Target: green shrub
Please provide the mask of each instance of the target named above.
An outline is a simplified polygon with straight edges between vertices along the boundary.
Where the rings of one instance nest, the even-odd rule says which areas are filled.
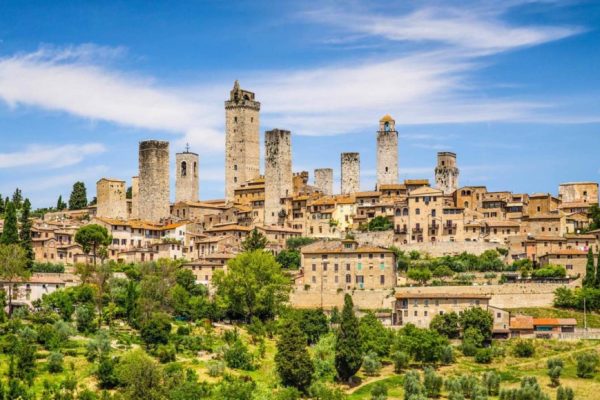
[[[521,358],[528,358],[532,357],[535,353],[535,348],[532,342],[530,341],[524,340],[520,340],[515,343],[513,350],[514,355]]]
[[[598,355],[594,350],[589,352],[582,353],[576,356],[577,362],[577,376],[581,378],[591,378],[593,377],[599,363],[599,359]]]
[[[437,374],[433,368],[429,367],[425,369],[424,380],[424,386],[427,397],[432,398],[436,398],[440,397],[442,386],[443,388],[443,378]]]
[[[489,348],[486,348],[482,349],[478,349],[476,353],[474,358],[477,363],[483,364],[487,364],[491,363],[493,358],[492,354],[492,350]]]
[[[400,351],[395,351],[391,356],[392,360],[394,364],[394,370],[396,373],[400,373],[409,366],[410,358],[408,354],[404,352]]]
[[[62,372],[64,368],[63,363],[63,356],[61,353],[57,352],[53,352],[48,356],[48,360],[47,367],[49,372],[52,373],[57,373]]]
[[[557,400],[574,400],[575,396],[574,397],[574,392],[571,388],[567,387],[562,387],[562,386],[558,388],[557,393]]]
[[[157,347],[155,354],[161,363],[167,363],[172,362],[176,360],[176,351],[175,347],[171,344],[162,344]]]
[[[488,396],[496,396],[499,394],[500,384],[500,376],[496,372],[492,371],[488,371],[483,374],[482,379],[482,384],[486,389]]]
[[[552,358],[547,360],[548,375],[550,378],[552,385],[556,387],[560,385],[560,376],[562,372],[563,366],[563,361],[558,358]]]
[[[369,376],[373,376],[378,375],[381,369],[382,365],[377,354],[374,352],[368,352],[363,358],[363,364],[362,364],[365,374]]]
[[[386,385],[384,383],[380,382],[376,382],[373,386],[371,390],[371,400],[386,400],[388,396],[388,389]]]
[[[236,369],[247,370],[253,370],[253,361],[252,356],[249,351],[245,344],[239,339],[234,342],[228,347],[226,349],[224,353],[224,359],[228,367]]]
[[[222,376],[224,372],[225,368],[225,364],[221,361],[212,361],[208,363],[207,367],[209,376],[214,377]]]
[[[445,365],[449,365],[453,363],[454,361],[454,351],[451,345],[447,345],[442,350],[440,359],[441,363]]]

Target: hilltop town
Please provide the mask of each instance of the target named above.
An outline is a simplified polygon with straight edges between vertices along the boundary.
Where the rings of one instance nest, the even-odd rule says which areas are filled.
[[[377,182],[372,191],[360,191],[360,153],[340,154],[341,188],[333,188],[333,168],[314,169],[312,182],[308,171],[294,171],[292,163],[292,135],[290,131],[277,129],[265,132],[264,153],[264,174],[260,170],[260,105],[253,92],[242,89],[236,80],[225,104],[225,199],[198,199],[202,178],[198,155],[188,148],[175,154],[176,175],[170,176],[170,143],[148,139],[139,143],[139,174],[131,179],[98,177],[96,203],[81,209],[49,212],[35,222],[31,231],[36,262],[61,263],[68,267],[90,260],[90,256],[74,239],[77,230],[88,223],[106,227],[112,238],[104,260],[120,263],[148,262],[162,259],[185,260],[184,267],[192,271],[197,281],[210,287],[214,271],[227,270],[227,262],[242,251],[242,243],[255,231],[267,237],[266,249],[276,255],[288,251],[289,239],[310,238],[311,243],[299,248],[300,263],[294,266],[292,303],[300,307],[317,306],[327,308],[341,306],[344,292],[352,292],[359,307],[389,311],[389,323],[402,324],[402,311],[389,293],[394,290],[404,296],[449,296],[468,293],[484,297],[492,306],[513,308],[525,305],[551,306],[555,288],[562,286],[580,286],[585,275],[588,249],[597,252],[600,230],[593,230],[593,210],[598,204],[598,182],[559,183],[557,193],[515,193],[508,191],[488,191],[486,186],[459,186],[460,166],[456,153],[439,151],[434,169],[435,183],[424,179],[399,180],[398,137],[394,119],[389,115],[383,116],[373,137],[377,144]],[[397,267],[399,254],[419,253],[428,257],[456,256],[465,253],[478,255],[494,250],[506,265],[529,259],[532,266],[559,265],[566,269],[563,280],[538,283],[514,281],[512,285],[499,285],[497,281],[475,276],[470,286],[419,286]],[[172,178],[175,182],[174,203],[170,191]],[[422,325],[429,323],[426,318],[418,321]]]

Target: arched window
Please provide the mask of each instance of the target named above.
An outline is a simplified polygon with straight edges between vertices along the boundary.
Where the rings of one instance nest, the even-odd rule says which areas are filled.
[[[194,162],[193,167],[193,169],[194,177],[198,176],[197,175],[197,162]]]
[[[182,161],[181,166],[181,176],[183,177],[187,176],[187,165],[186,161]]]
[[[469,202],[467,201],[464,202],[464,207],[467,208],[469,207]]]
[[[395,211],[395,216],[401,216],[401,211],[398,207]]]
[[[404,208],[403,211],[403,216],[408,216],[409,212],[408,208]]]

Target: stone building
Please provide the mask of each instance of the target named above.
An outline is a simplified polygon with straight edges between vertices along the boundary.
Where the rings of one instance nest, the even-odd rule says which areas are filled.
[[[128,217],[126,195],[126,186],[125,181],[116,179],[106,178],[102,178],[97,182],[96,189],[97,204],[96,211],[96,215],[102,217],[118,219],[127,219]]]
[[[333,169],[329,168],[314,169],[315,179],[315,185],[324,195],[329,196],[333,194]]]
[[[598,204],[598,183],[594,182],[570,182],[568,183],[563,183],[559,185],[559,199],[564,203],[583,203]]]
[[[379,130],[377,134],[377,186],[389,184],[398,184],[398,133],[395,128],[395,122],[388,113],[379,122]]]
[[[198,154],[189,151],[187,147],[185,152],[179,153],[176,154],[176,184],[175,203],[187,201],[196,202],[198,201],[199,184],[198,173]]]
[[[230,92],[230,99],[225,102],[226,118],[225,176],[225,198],[227,202],[233,202],[236,188],[247,181],[258,178],[260,174],[260,166],[259,119],[260,103],[255,100],[255,94],[240,88],[238,81],[235,81],[234,87]]]
[[[360,191],[360,157],[359,153],[352,152],[350,153],[341,153],[341,194],[352,194]]]
[[[459,170],[456,165],[456,154],[452,152],[437,152],[437,165],[435,169],[435,175],[436,187],[441,190],[446,195],[454,193],[458,187]]]
[[[139,176],[133,176],[131,183],[132,192],[131,201],[131,212],[129,217],[132,219],[139,219]]]
[[[291,153],[291,131],[275,129],[265,132],[265,212],[264,221],[265,225],[274,225],[279,224],[281,218],[286,218],[281,212],[283,210],[281,199],[293,195],[293,179]]]
[[[169,142],[163,141],[150,140],[140,142],[139,147],[139,183],[138,218],[156,223],[166,219],[170,216],[170,196],[169,173]]]

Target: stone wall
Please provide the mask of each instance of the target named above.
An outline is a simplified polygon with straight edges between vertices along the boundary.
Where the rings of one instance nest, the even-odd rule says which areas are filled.
[[[393,129],[388,131],[380,130],[377,134],[377,186],[384,184],[394,184],[398,183],[398,134],[395,130],[395,128],[390,128]]]
[[[323,194],[328,195],[333,195],[333,169],[329,168],[314,169],[315,185]]]
[[[594,203],[598,203],[598,183],[594,182],[575,182],[571,183],[564,183],[559,185],[559,198],[565,203],[585,202]]]
[[[290,297],[290,302],[294,307],[301,308],[318,308],[322,306],[327,310],[335,307],[342,308],[344,303],[344,297],[345,293],[351,294],[356,308],[368,310],[378,310],[385,309],[392,310],[395,300],[392,289],[380,290],[371,290],[337,291],[330,290],[321,292],[317,290],[306,290],[302,287],[296,287]]]
[[[139,217],[139,177],[135,175],[132,179],[131,183],[132,191],[131,206],[131,210],[130,219],[138,219]]]
[[[126,195],[126,188],[125,181],[113,179],[102,178],[97,182],[96,193],[97,201],[96,216],[101,217],[125,220],[128,218]]]
[[[292,196],[293,190],[293,179],[291,153],[291,131],[275,129],[270,131],[265,132],[265,225],[276,225],[279,221],[279,213],[283,208],[280,202],[282,197]]]
[[[341,153],[341,194],[350,194],[360,191],[360,157],[359,153]]]
[[[139,205],[138,209],[139,213],[138,218],[157,223],[170,216],[170,196],[169,173],[169,142],[152,140],[140,142],[139,149]]]
[[[437,155],[437,165],[435,169],[435,175],[436,187],[444,192],[445,195],[452,194],[458,187],[459,170],[456,166],[456,154],[449,152],[439,152]]]
[[[225,170],[225,197],[227,202],[234,202],[234,189],[249,180],[258,178],[260,174],[260,148],[259,119],[260,103],[254,100],[254,93],[240,89],[237,80],[230,94],[230,99],[225,102],[226,118]]]
[[[199,161],[198,154],[186,151],[186,152],[176,154],[176,183],[175,187],[176,191],[175,196],[175,202],[190,201],[196,202],[198,199],[199,186],[198,169]]]

